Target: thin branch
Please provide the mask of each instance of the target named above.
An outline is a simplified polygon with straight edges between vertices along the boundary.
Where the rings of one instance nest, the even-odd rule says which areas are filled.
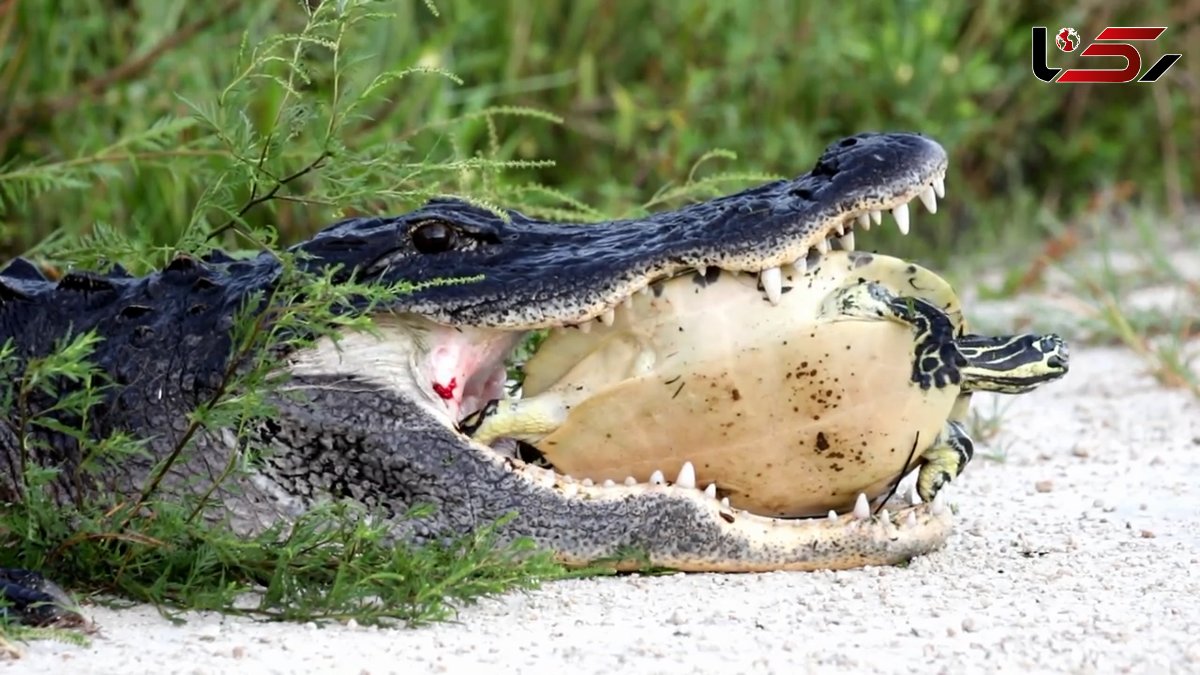
[[[317,158],[301,169],[276,181],[275,185],[266,193],[258,196],[258,181],[253,182],[250,199],[239,210],[236,217],[232,218],[223,225],[212,232],[205,240],[209,241],[235,227],[240,219],[253,208],[258,205],[276,198],[277,193],[286,185],[320,168],[324,161],[330,157],[329,151],[324,151]]]
[[[103,93],[114,85],[137,77],[156,63],[162,56],[185,43],[197,34],[231,13],[244,3],[240,0],[226,0],[215,12],[183,27],[159,41],[155,46],[138,58],[124,62],[97,76],[75,87],[75,91],[47,101],[38,101],[14,110],[7,125],[0,132],[0,147],[5,146],[12,138],[24,133],[33,119],[53,117],[74,109],[86,101]]]

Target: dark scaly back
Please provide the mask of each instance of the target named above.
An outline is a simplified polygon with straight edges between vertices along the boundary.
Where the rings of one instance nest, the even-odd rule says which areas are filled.
[[[268,289],[277,277],[279,265],[268,255],[240,262],[222,255],[203,260],[181,255],[162,270],[137,278],[118,268],[106,275],[72,271],[57,281],[47,280],[31,262],[18,258],[0,270],[0,344],[11,339],[15,346],[15,370],[19,376],[28,360],[48,355],[64,340],[92,329],[101,337],[90,359],[118,386],[111,388],[102,404],[91,410],[92,432],[99,437],[120,429],[142,438],[171,439],[182,429],[189,411],[212,394],[226,368],[230,350],[230,328],[243,301],[252,291]],[[11,412],[0,423],[0,499],[4,498],[16,470],[15,417]],[[40,430],[40,441],[50,447],[35,458],[42,463],[70,470],[80,461],[73,439]],[[47,396],[33,396],[28,405],[34,415],[55,403]],[[17,377],[0,384],[15,393]],[[143,467],[127,467],[131,472]]]

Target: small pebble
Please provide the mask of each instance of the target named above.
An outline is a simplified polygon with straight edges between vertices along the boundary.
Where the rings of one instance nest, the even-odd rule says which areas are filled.
[[[1144,529],[1139,532],[1141,538],[1147,538],[1145,539],[1155,538],[1156,534],[1150,530]]]
[[[1035,483],[1035,490],[1040,493],[1047,493],[1052,491],[1054,486],[1052,480],[1040,480]]]

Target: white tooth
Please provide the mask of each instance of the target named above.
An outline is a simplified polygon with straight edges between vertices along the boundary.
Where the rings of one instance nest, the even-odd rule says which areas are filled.
[[[567,474],[562,474],[561,478],[564,483],[574,483],[575,479],[571,476]]]
[[[623,302],[623,306],[627,309],[632,309],[633,305],[633,299],[632,295],[625,297]]]
[[[840,223],[836,225],[835,230],[836,233],[839,237],[845,234],[845,223]]]
[[[886,524],[890,524],[890,515],[889,511],[885,508],[881,509],[879,514],[882,521]]]
[[[607,479],[603,481],[602,486],[608,488],[615,487],[615,482],[611,479]]]
[[[855,251],[855,242],[854,231],[850,230],[838,239],[843,250],[848,251]]]
[[[554,488],[556,484],[555,475],[553,471],[545,471],[542,477],[542,482],[545,487],[550,488]]]
[[[829,244],[827,239],[821,239],[815,247],[821,255],[825,254],[829,252],[830,248]]]
[[[905,523],[906,528],[915,528],[917,525],[917,521],[916,517],[915,512],[910,511],[907,516]]]
[[[581,482],[582,485],[586,487],[592,487],[594,484],[593,480],[589,478],[584,478]]]
[[[942,492],[938,492],[933,499],[931,507],[931,513],[936,516],[941,515],[945,510],[945,501]]]
[[[919,199],[930,213],[936,213],[937,209],[936,197],[932,187],[926,187],[919,195]]]
[[[792,263],[793,268],[795,269],[797,273],[802,275],[807,273],[807,256],[798,259]]]
[[[568,499],[577,496],[579,489],[578,485],[574,483],[570,483],[565,485],[562,491],[563,496]]]
[[[782,294],[782,276],[780,268],[776,267],[772,267],[762,271],[760,275],[760,280],[770,302],[774,305],[780,302]]]
[[[705,495],[710,498],[716,500],[716,487],[715,483],[710,483],[705,489]]]
[[[854,506],[853,513],[854,517],[860,520],[867,520],[870,516],[870,508],[866,497],[864,493],[859,493]]]
[[[645,286],[641,288],[640,288],[638,292],[644,295],[648,295],[651,292],[649,286]]]
[[[873,210],[869,212],[870,220],[876,225],[882,224],[882,212],[877,210]]]
[[[634,486],[639,482],[633,477],[629,475],[624,481],[624,485],[629,486]]]
[[[893,209],[892,213],[896,220],[899,229],[902,234],[907,235],[909,232],[909,213],[907,203],[901,204]]]
[[[649,481],[651,484],[660,485],[664,484],[665,480],[664,476],[660,470],[655,470],[651,475]]]
[[[591,322],[585,322],[578,325],[579,330],[583,333],[590,333],[591,327]]]
[[[829,510],[827,515],[827,519],[831,522],[837,522],[838,518],[837,512],[833,510]]]
[[[933,179],[932,187],[938,198],[944,198],[945,194],[945,189],[944,176]]]
[[[918,492],[915,482],[909,492],[909,500],[911,505],[917,505],[923,502],[922,501]]]
[[[606,326],[612,326],[615,320],[615,313],[613,309],[608,309],[600,316],[602,323]]]
[[[721,506],[728,510],[732,510],[728,497],[723,497],[721,500]]]
[[[696,486],[696,477],[693,464],[689,461],[685,461],[675,481],[675,485],[679,487],[690,488],[694,489]]]
[[[866,213],[862,213],[857,216],[857,226],[865,230],[869,230],[871,226],[871,220],[870,216]]]

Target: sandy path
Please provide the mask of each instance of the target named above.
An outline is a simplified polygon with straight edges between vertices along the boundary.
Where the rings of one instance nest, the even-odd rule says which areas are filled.
[[[984,454],[1007,448],[1006,460],[977,459],[951,493],[959,511],[956,534],[944,551],[915,561],[910,567],[831,573],[633,577],[555,583],[533,593],[511,595],[466,609],[459,622],[415,630],[263,624],[211,615],[189,615],[186,625],[174,626],[150,608],[91,612],[104,631],[88,648],[44,642],[27,645],[25,658],[0,664],[0,674],[49,673],[402,673],[475,671],[539,673],[569,669],[570,673],[915,672],[1200,672],[1200,405],[1186,393],[1159,388],[1130,353],[1118,349],[1085,348],[1074,351],[1072,375],[1031,395],[1006,400],[1001,433],[981,449]],[[978,409],[992,410],[993,400],[981,395]]]

